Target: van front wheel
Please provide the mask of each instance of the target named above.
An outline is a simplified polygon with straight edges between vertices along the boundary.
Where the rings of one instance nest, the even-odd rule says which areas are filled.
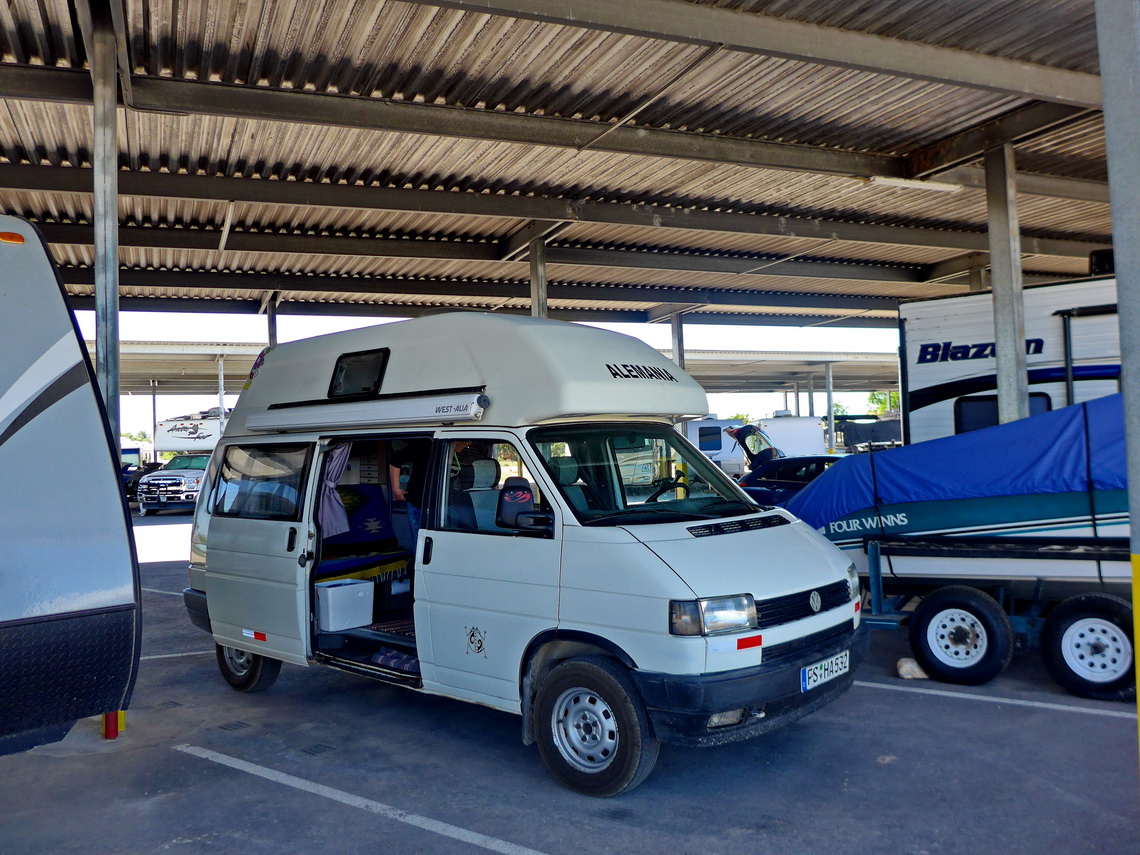
[[[614,796],[633,789],[647,777],[656,763],[660,747],[640,698],[625,672],[617,663],[604,657],[584,657],[567,661],[554,668],[540,685],[535,698],[535,717],[539,750],[549,769],[564,785],[584,794],[601,797]]]
[[[221,673],[228,684],[237,691],[246,692],[257,692],[266,690],[276,681],[281,667],[281,661],[236,648],[216,644],[216,656]]]

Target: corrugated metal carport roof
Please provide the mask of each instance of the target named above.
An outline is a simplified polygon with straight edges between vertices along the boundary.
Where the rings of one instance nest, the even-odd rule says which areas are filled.
[[[985,146],[1006,140],[1016,144],[1024,268],[1030,281],[1083,275],[1088,252],[1111,241],[1092,0],[882,0],[857,4],[846,0],[421,0],[322,0],[189,0],[176,4],[113,0],[122,86],[119,128],[121,307],[258,311],[271,294],[282,312],[411,315],[439,306],[527,310],[527,238],[546,233],[552,316],[614,321],[658,320],[683,309],[687,322],[891,326],[897,300],[965,291],[968,271],[987,263],[986,210],[980,159]],[[0,197],[4,209],[39,222],[79,308],[92,305],[91,86],[79,12],[63,0],[10,0],[0,21]],[[963,188],[954,193],[879,180],[931,179]]]

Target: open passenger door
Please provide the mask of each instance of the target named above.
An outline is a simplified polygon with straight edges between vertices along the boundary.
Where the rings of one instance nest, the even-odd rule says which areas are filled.
[[[95,386],[92,368],[43,239],[33,225],[14,217],[0,216],[0,529],[0,644],[4,661],[0,673],[0,755],[63,739],[77,719],[127,708],[138,669],[141,623],[138,568],[119,470],[119,444],[110,431],[103,402]]]

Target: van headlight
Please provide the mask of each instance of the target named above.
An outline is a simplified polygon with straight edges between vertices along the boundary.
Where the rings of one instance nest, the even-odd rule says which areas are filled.
[[[754,598],[748,594],[683,601],[670,601],[670,634],[685,636],[714,635],[748,630],[757,628],[757,616]]]
[[[861,595],[860,578],[854,564],[849,564],[847,568],[847,580],[849,589],[850,599],[859,599]]]

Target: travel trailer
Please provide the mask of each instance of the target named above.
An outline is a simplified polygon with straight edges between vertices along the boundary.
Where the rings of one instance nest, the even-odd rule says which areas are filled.
[[[211,452],[221,437],[224,426],[221,407],[162,420],[157,423],[155,447],[158,451],[169,452]]]
[[[272,684],[282,664],[326,665],[409,689],[463,700],[521,715],[521,731],[561,782],[583,793],[607,797],[629,790],[650,774],[662,742],[690,746],[722,744],[760,735],[824,706],[848,689],[867,646],[857,577],[848,560],[819,534],[780,509],[762,509],[673,429],[673,421],[707,413],[706,394],[688,375],[643,342],[615,333],[552,321],[492,314],[449,313],[279,345],[259,359],[213,456],[195,512],[189,587],[183,595],[192,622],[213,634],[222,676],[238,691],[260,691]]]
[[[905,302],[900,305],[902,415],[904,442],[912,443],[997,425],[996,369],[992,295],[988,292]],[[1101,278],[1028,287],[1023,292],[1027,366],[1031,415],[1119,392],[1120,351],[1115,279]]]
[[[0,538],[5,554],[0,566],[0,634],[4,659],[0,672],[0,755],[63,739],[78,719],[127,709],[138,668],[140,640],[139,577],[121,481],[119,442],[112,437],[87,354],[43,239],[33,225],[14,217],[0,216],[0,390]],[[43,454],[44,448],[67,449],[67,454]]]
[[[732,431],[742,426],[745,422],[740,419],[719,420],[713,414],[702,419],[683,422],[676,428],[707,457],[733,479],[738,479],[747,472],[746,454],[743,448],[738,444]]]

